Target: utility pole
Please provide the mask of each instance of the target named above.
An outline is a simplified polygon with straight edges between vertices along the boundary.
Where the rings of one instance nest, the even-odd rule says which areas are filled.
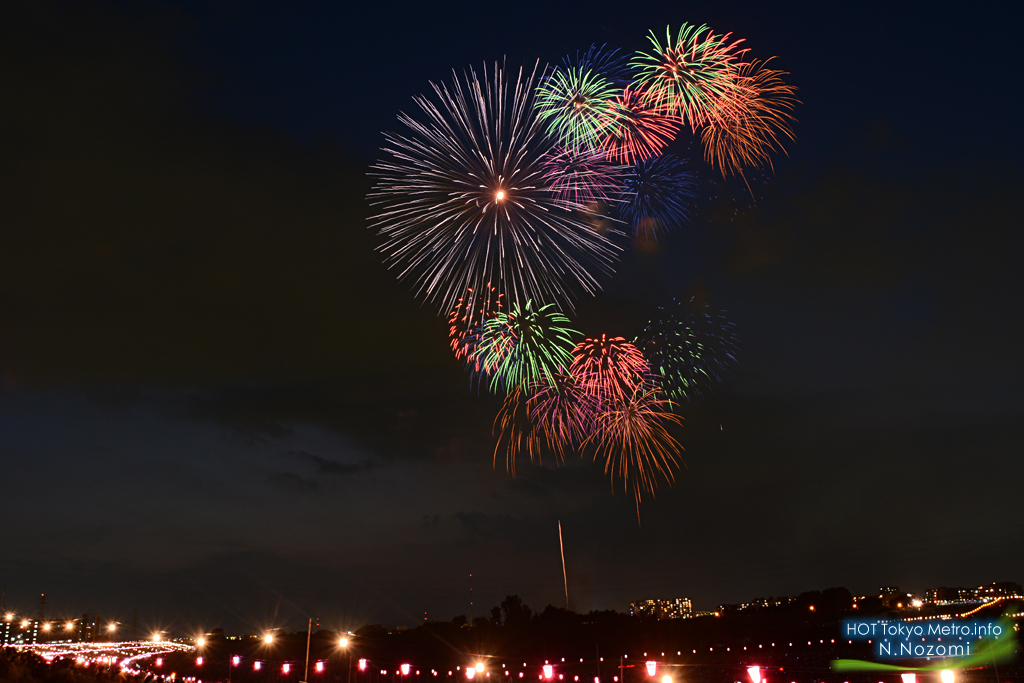
[[[310,648],[311,637],[312,623],[312,618],[310,618],[308,623],[307,640],[307,644],[305,662],[304,675],[303,679],[300,683],[306,683],[308,680],[308,671]]]
[[[138,609],[134,607],[133,611],[132,624],[132,640],[137,642],[137,623]]]

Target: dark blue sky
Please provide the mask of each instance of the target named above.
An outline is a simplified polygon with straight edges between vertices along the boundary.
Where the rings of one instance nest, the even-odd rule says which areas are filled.
[[[556,522],[564,524],[571,598],[578,609],[617,608],[638,597],[687,595],[699,606],[844,584],[856,593],[895,583],[909,588],[1022,579],[1024,536],[1013,486],[1021,480],[1021,167],[1019,59],[1004,31],[1018,23],[1010,3],[976,4],[959,14],[922,4],[714,3],[365,4],[24,2],[0,9],[0,371],[0,456],[3,460],[5,538],[0,570],[10,605],[28,611],[45,591],[55,612],[98,611],[185,627],[264,628],[319,616],[330,624],[406,623],[467,613],[471,572],[480,614],[513,592],[535,608],[562,600]],[[580,302],[577,324],[586,333],[636,334],[647,310],[700,289],[736,322],[742,342],[741,365],[721,392],[686,413],[686,470],[636,517],[630,502],[586,462],[563,469],[523,466],[516,480],[492,468],[494,398],[474,394],[446,348],[445,327],[382,268],[365,222],[366,167],[401,108],[452,70],[493,60],[554,62],[595,42],[630,50],[642,47],[647,29],[702,22],[745,38],[755,57],[773,56],[800,89],[796,144],[755,187],[757,205],[695,161],[703,198],[693,222],[649,252],[628,251],[601,296]]]

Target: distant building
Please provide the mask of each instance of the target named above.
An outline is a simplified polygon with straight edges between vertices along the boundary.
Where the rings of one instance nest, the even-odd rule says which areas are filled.
[[[629,607],[630,616],[645,616],[660,619],[688,618],[692,616],[692,605],[689,598],[677,598],[675,599],[651,599],[632,602]]]
[[[792,602],[793,598],[782,596],[778,597],[770,596],[757,598],[749,602],[736,605],[719,605],[719,611],[723,611],[731,609],[736,610],[753,610],[767,608],[778,607]]]
[[[929,604],[938,605],[942,605],[975,601],[978,597],[978,589],[974,588],[960,587],[940,587],[926,590],[924,602]]]
[[[33,619],[19,619],[14,616],[6,616],[0,624],[0,645],[35,644],[39,642],[40,630],[40,621]]]
[[[1020,583],[1010,582],[995,582],[991,584],[977,588],[977,596],[984,599],[1003,598],[1020,598],[1024,597],[1024,591]]]

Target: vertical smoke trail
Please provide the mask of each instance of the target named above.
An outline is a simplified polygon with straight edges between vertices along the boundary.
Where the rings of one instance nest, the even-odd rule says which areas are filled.
[[[567,584],[567,578],[564,554],[564,548],[562,536],[562,529],[559,519],[558,524],[559,536],[561,556],[563,568],[563,574],[566,602],[566,610],[569,610],[569,602]]]

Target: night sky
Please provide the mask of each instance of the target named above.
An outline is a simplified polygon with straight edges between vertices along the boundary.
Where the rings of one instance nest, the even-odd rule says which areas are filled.
[[[1014,3],[567,2],[469,3],[79,2],[17,1],[0,4],[0,514],[0,574],[9,608],[33,614],[44,591],[52,614],[98,613],[148,626],[248,630],[304,624],[308,615],[346,629],[370,622],[404,625],[470,613],[470,573],[477,617],[514,592],[535,609],[564,602],[557,525],[561,519],[572,607],[625,610],[632,599],[689,596],[697,608],[841,585],[859,594],[892,584],[908,589],[1024,580],[1022,286],[1021,63]],[[691,223],[657,244],[629,248],[599,297],[581,297],[574,322],[585,334],[637,335],[648,311],[674,297],[698,295],[728,312],[741,339],[740,364],[715,395],[684,410],[685,469],[640,510],[589,461],[560,469],[522,464],[515,479],[492,466],[497,398],[477,394],[447,347],[447,325],[384,268],[367,225],[367,166],[411,98],[473,63],[553,63],[594,43],[638,50],[648,30],[688,21],[735,33],[800,87],[796,141],[771,173],[753,178],[756,206],[743,186],[720,182],[685,138],[676,151],[693,156],[702,196]]]

